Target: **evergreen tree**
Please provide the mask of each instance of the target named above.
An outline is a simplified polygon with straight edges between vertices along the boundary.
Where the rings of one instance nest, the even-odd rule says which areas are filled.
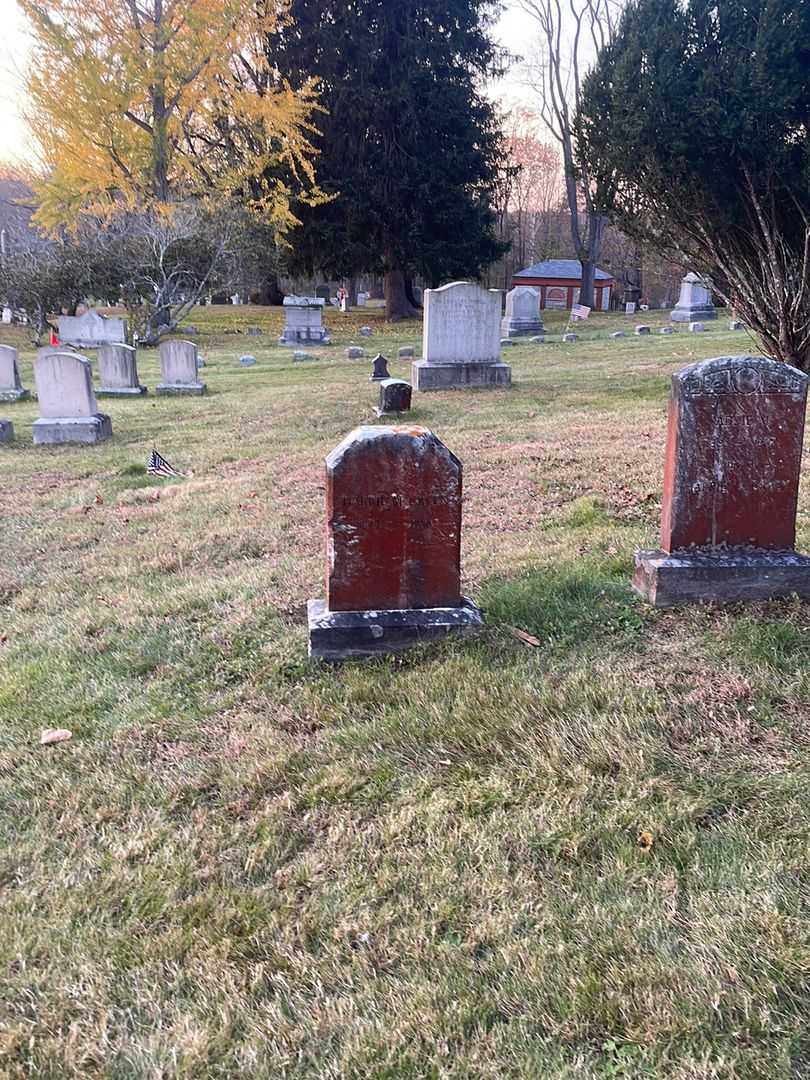
[[[756,330],[770,354],[810,371],[810,2],[801,0],[631,0],[615,38],[603,51],[586,83],[578,120],[579,160],[608,194],[605,208],[625,232],[679,257],[683,263],[712,277],[714,288]]]
[[[405,291],[409,277],[420,273],[432,284],[455,277],[475,277],[506,249],[494,236],[493,191],[505,158],[494,108],[480,93],[480,83],[499,68],[500,56],[488,33],[496,10],[491,0],[291,0],[291,22],[268,40],[268,53],[283,77],[300,86],[311,76],[317,79],[325,112],[316,122],[322,134],[312,139],[320,153],[315,161],[320,189],[335,197],[326,204],[300,207],[301,227],[292,235],[291,270],[310,273],[318,269],[336,277],[350,277],[361,272],[385,273],[387,317],[392,320],[414,313]]]

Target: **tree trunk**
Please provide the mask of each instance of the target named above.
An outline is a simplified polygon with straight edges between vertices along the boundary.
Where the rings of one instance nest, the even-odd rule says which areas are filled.
[[[411,305],[406,294],[405,283],[405,276],[402,270],[391,269],[386,272],[384,289],[386,306],[386,321],[393,322],[418,316],[419,312]]]
[[[357,278],[353,276],[348,279],[347,290],[348,297],[347,302],[349,307],[357,307]]]
[[[583,251],[580,256],[581,270],[581,283],[579,297],[579,303],[592,308],[594,307],[594,275],[595,267],[589,253]]]
[[[406,297],[411,306],[418,311],[422,309],[422,304],[415,298],[412,278],[408,277],[405,281],[404,285]]]

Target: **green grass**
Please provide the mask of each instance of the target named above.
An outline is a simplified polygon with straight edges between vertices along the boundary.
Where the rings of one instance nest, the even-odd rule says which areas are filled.
[[[0,406],[16,425],[17,442],[0,450],[0,1077],[471,1079],[476,1078],[797,1078],[810,1076],[810,800],[810,607],[795,600],[735,608],[653,612],[629,591],[633,548],[654,543],[659,511],[668,375],[689,361],[757,349],[744,335],[724,332],[610,340],[609,330],[664,316],[595,316],[576,345],[525,343],[504,351],[515,376],[513,390],[416,395],[412,420],[430,426],[465,463],[464,589],[486,608],[487,628],[478,638],[335,668],[306,662],[305,600],[323,593],[323,456],[355,425],[374,422],[370,362],[344,359],[350,341],[389,355],[392,373],[408,375],[396,346],[419,343],[419,324],[384,325],[379,311],[326,315],[336,343],[302,364],[277,345],[279,310],[210,308],[194,313],[210,394],[202,399],[105,400],[115,439],[96,448],[33,448],[34,403]],[[192,478],[167,483],[142,472],[152,444]],[[32,387],[31,352],[19,331],[3,328],[4,339],[21,345],[23,381]],[[801,491],[798,543],[810,550],[810,499]],[[69,727],[72,741],[40,748],[43,727]],[[157,384],[156,353],[140,353],[141,382]],[[538,649],[514,638],[512,626],[538,637]],[[224,333],[261,325],[259,338]],[[239,368],[242,352],[258,356],[256,367]],[[364,322],[375,326],[370,341],[355,336]]]

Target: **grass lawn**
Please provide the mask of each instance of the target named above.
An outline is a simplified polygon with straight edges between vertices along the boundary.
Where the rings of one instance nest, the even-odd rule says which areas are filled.
[[[416,395],[412,421],[431,427],[465,463],[464,589],[487,610],[487,628],[478,638],[335,668],[306,662],[305,600],[323,595],[325,454],[356,425],[374,422],[370,362],[344,359],[350,341],[390,356],[391,374],[410,375],[395,348],[420,342],[417,322],[385,326],[381,312],[326,313],[334,344],[303,364],[275,345],[280,309],[210,308],[196,312],[208,397],[104,401],[115,439],[96,447],[33,448],[34,403],[0,405],[18,438],[0,454],[0,1077],[450,1079],[454,1078],[810,1078],[810,607],[795,600],[733,608],[653,612],[631,595],[633,548],[656,545],[669,374],[694,359],[760,350],[722,319],[705,335],[632,337],[635,321],[664,322],[664,315],[597,316],[579,329],[581,341],[504,348],[515,381],[512,390]],[[192,478],[169,482],[144,475],[152,444]],[[31,352],[18,331],[3,327],[1,340],[21,345],[23,382],[32,389]],[[801,492],[798,546],[810,551],[810,496]],[[156,351],[141,351],[140,379],[153,389],[158,380]],[[72,741],[40,747],[44,727],[69,727]],[[518,626],[543,642],[531,649],[508,630]],[[260,338],[224,332],[262,325]],[[562,316],[550,313],[546,327],[559,336]],[[376,329],[369,341],[354,336],[364,322]],[[257,355],[256,367],[239,367],[242,352]]]

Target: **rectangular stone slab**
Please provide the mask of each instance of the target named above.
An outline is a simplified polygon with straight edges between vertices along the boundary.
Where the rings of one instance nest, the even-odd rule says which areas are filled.
[[[451,634],[472,634],[483,625],[482,613],[467,598],[462,598],[461,606],[453,607],[421,609],[362,611],[329,611],[323,599],[308,601],[309,655],[313,658],[335,661],[395,652]]]
[[[507,387],[511,385],[511,366],[501,363],[451,363],[447,364],[429,363],[423,360],[412,362],[412,384],[417,391],[424,392],[436,390],[459,389],[477,387]]]
[[[794,594],[810,599],[810,558],[796,553],[753,549],[706,552],[679,552],[672,554],[659,549],[635,552],[634,591],[656,607],[668,607],[698,602],[730,603],[736,601],[764,600]]]
[[[54,445],[68,443],[93,444],[103,441],[112,436],[111,418],[107,414],[98,413],[89,417],[40,418],[32,424],[33,441],[35,445]]]
[[[673,376],[664,474],[661,549],[672,552],[692,547],[749,545],[762,548],[789,549],[793,547],[808,377],[788,365],[760,357],[720,357],[687,367]]]

